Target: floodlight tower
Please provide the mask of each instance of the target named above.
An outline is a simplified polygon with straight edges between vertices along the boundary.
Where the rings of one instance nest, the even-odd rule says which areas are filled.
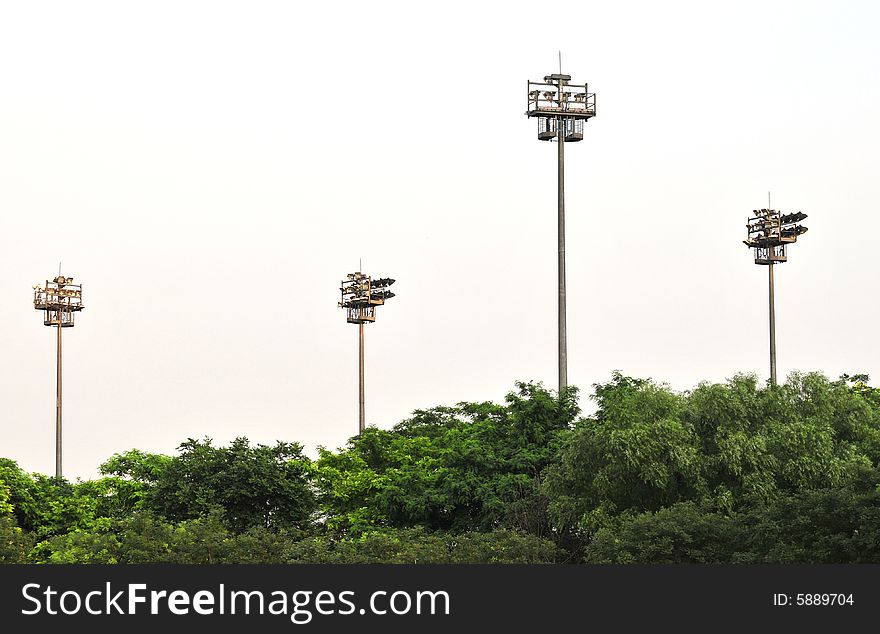
[[[44,326],[53,326],[57,328],[56,349],[56,443],[55,476],[59,481],[62,477],[62,329],[74,326],[75,314],[83,309],[82,300],[82,284],[73,284],[73,277],[65,277],[60,274],[51,282],[47,280],[43,285],[34,285],[34,309],[45,311]]]
[[[798,237],[807,231],[807,227],[797,224],[808,216],[801,212],[783,215],[780,211],[771,209],[753,210],[753,216],[747,220],[747,239],[742,242],[754,250],[755,264],[768,266],[769,275],[769,326],[770,348],[770,382],[775,385],[777,381],[776,360],[774,266],[777,263],[787,262],[787,246],[796,242]]]
[[[577,142],[583,140],[584,123],[596,114],[596,93],[590,93],[587,84],[580,85],[571,83],[571,76],[561,73],[545,76],[543,82],[527,81],[527,116],[538,119],[538,139],[544,141],[556,141],[558,145],[558,185],[557,189],[558,205],[558,371],[560,391],[567,386],[566,274],[565,267],[565,219],[564,196],[564,146],[566,142]]]
[[[359,271],[347,275],[346,279],[341,282],[341,300],[337,306],[347,309],[347,323],[359,324],[359,433],[363,432],[365,428],[364,350],[364,324],[375,322],[375,310],[377,306],[384,305],[385,301],[396,295],[388,289],[396,280],[388,278],[373,279]]]

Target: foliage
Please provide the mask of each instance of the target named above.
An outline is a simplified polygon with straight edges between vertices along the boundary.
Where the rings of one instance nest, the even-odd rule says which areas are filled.
[[[292,542],[284,551],[283,560],[287,563],[542,563],[554,560],[555,547],[552,542],[535,536],[502,529],[490,532],[470,532],[459,534],[444,532],[428,532],[421,528],[404,529],[389,529],[365,533],[356,538],[335,540],[326,536]]]
[[[595,398],[599,407],[595,415],[580,422],[564,439],[558,461],[547,470],[545,488],[548,498],[548,511],[557,530],[574,530],[586,542],[621,516],[658,511],[689,500],[706,509],[732,512],[756,501],[769,503],[782,496],[830,487],[845,487],[863,470],[877,464],[880,427],[880,405],[843,381],[832,382],[819,374],[792,374],[785,385],[759,387],[754,376],[738,375],[724,384],[702,384],[690,393],[676,394],[665,386],[616,374],[609,383],[596,385]]]
[[[444,407],[415,411],[414,416],[388,431],[372,428],[350,441],[347,447],[337,453],[322,450],[314,471],[323,511],[330,528],[357,535],[377,528],[421,526],[429,530],[484,531],[502,527],[527,528],[536,533],[548,532],[543,516],[537,521],[526,506],[542,503],[537,483],[543,470],[553,460],[560,431],[568,429],[577,414],[575,389],[568,390],[561,400],[539,385],[520,383],[517,391],[507,395],[505,406],[488,403],[461,403],[454,408]]]
[[[23,532],[10,514],[0,515],[0,563],[26,563],[28,554],[33,544],[33,538],[30,534]]]
[[[179,455],[169,458],[134,451],[115,456],[102,467],[103,472],[113,474],[116,494],[124,500],[123,506],[133,509],[148,509],[172,521],[193,520],[207,515],[219,506],[226,524],[236,533],[255,526],[270,528],[301,527],[309,523],[315,510],[315,498],[309,483],[309,463],[299,444],[278,442],[275,446],[251,446],[246,438],[237,438],[227,447],[214,447],[210,439],[202,441],[189,439],[179,446]]]
[[[24,472],[12,460],[0,459],[0,490],[8,491],[1,506],[9,510],[20,528],[40,538],[69,532],[73,530],[87,530],[106,520],[101,508],[103,504],[100,481],[75,484],[38,474],[31,475]]]
[[[102,564],[111,564],[118,563],[118,540],[114,535],[100,532],[82,531],[74,531],[67,534],[53,536],[39,543],[29,555],[30,560],[40,563],[70,564],[75,563]]]
[[[691,501],[681,502],[658,511],[624,517],[614,526],[601,528],[586,550],[585,561],[592,563],[873,563],[880,561],[880,494],[874,489],[863,493],[860,487],[828,488],[781,496],[770,502],[758,502],[730,515],[704,508]],[[880,481],[875,472],[873,482]]]
[[[101,478],[73,483],[23,471],[14,462],[0,458],[0,563],[530,563],[554,561],[604,563],[880,562],[880,392],[858,373],[832,382],[820,374],[792,374],[785,384],[761,386],[753,375],[738,375],[722,384],[703,383],[681,394],[661,383],[617,374],[595,387],[596,412],[578,420],[577,391],[571,387],[559,396],[536,384],[519,384],[503,404],[471,403],[421,410],[389,430],[370,428],[336,452],[321,448],[317,461],[308,460],[299,444],[252,445],[244,437],[218,448],[209,439],[184,441],[175,457],[130,450],[112,457],[101,468]]]
[[[693,502],[687,500],[656,511],[623,515],[614,522],[599,529],[587,548],[584,557],[587,563],[695,563],[726,562],[729,558],[729,549],[735,548],[735,533],[729,519],[718,513],[701,508]]]

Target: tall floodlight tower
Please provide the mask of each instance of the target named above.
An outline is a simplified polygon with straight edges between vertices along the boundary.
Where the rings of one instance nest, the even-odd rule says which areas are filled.
[[[34,286],[34,308],[45,312],[44,321],[45,326],[55,327],[57,331],[56,346],[56,445],[55,476],[59,481],[62,477],[62,329],[74,327],[75,313],[83,310],[82,299],[82,285],[73,283],[73,278],[59,275],[54,280],[45,282],[42,286],[38,284]]]
[[[747,239],[743,241],[748,247],[754,249],[755,264],[768,266],[769,275],[769,326],[770,348],[770,384],[777,384],[775,322],[774,277],[774,264],[787,262],[787,246],[797,241],[798,236],[806,232],[807,228],[798,224],[808,216],[801,212],[783,215],[780,211],[769,209],[753,210],[753,217],[748,218],[747,229]]]
[[[341,282],[341,300],[338,305],[346,309],[347,323],[358,324],[359,328],[359,434],[365,429],[365,399],[364,376],[364,324],[375,322],[375,310],[377,306],[384,305],[385,301],[396,295],[388,289],[396,280],[389,278],[373,279],[359,271],[347,275],[346,279]]]
[[[571,83],[571,76],[561,73],[544,76],[543,82],[527,81],[527,116],[538,119],[538,139],[544,141],[556,141],[558,145],[558,362],[559,387],[560,391],[567,386],[566,276],[565,263],[564,154],[565,142],[575,142],[583,140],[584,123],[596,114],[596,93],[590,93],[587,84],[580,85]]]

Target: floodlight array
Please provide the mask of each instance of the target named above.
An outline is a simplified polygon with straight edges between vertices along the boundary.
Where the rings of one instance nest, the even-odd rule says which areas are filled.
[[[74,327],[74,316],[76,312],[83,310],[82,299],[82,285],[73,283],[73,278],[59,275],[51,281],[47,280],[43,285],[34,285],[34,309],[45,311],[44,324],[48,326]]]
[[[347,322],[352,323],[365,323],[375,321],[375,307],[384,304],[386,300],[392,298],[396,295],[388,289],[396,280],[389,278],[380,278],[374,281],[368,276],[360,272],[349,274],[342,282],[340,287],[341,295],[341,300],[338,305],[347,310]]]

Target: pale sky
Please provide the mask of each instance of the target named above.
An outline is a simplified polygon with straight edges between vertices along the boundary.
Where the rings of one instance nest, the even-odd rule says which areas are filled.
[[[537,141],[537,123],[525,117],[526,81],[555,72],[560,49],[564,71],[597,93],[597,116],[586,125],[584,142],[566,146],[569,380],[587,394],[616,369],[684,389],[746,371],[767,376],[767,276],[742,243],[750,210],[765,206],[769,189],[775,209],[806,212],[808,230],[776,271],[779,374],[794,370],[880,374],[875,233],[880,232],[878,6],[871,2],[640,2],[478,3],[111,2],[0,2],[0,455],[42,473],[54,473],[54,335],[32,306],[32,285],[63,271],[83,284],[85,309],[64,336],[64,472],[67,477],[93,477],[101,461],[130,448],[171,454],[186,437],[299,441],[313,454],[316,446],[339,447],[357,430],[357,332],[337,306],[339,281],[363,260],[364,273],[396,278],[395,296],[367,329],[367,422],[387,429],[417,409],[466,400],[501,400],[518,379],[556,385],[556,145]]]

